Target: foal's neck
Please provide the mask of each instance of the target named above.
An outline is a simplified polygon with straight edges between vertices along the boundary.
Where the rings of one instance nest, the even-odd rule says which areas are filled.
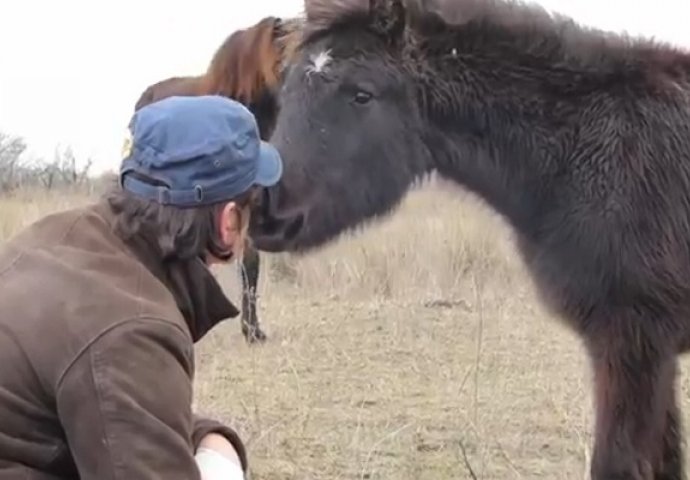
[[[615,115],[620,105],[661,93],[672,85],[677,89],[679,80],[690,73],[690,57],[666,47],[582,28],[574,24],[554,19],[533,7],[469,0],[458,0],[457,4],[472,3],[476,11],[465,11],[462,25],[445,25],[438,19],[421,24],[416,44],[420,93],[424,109],[429,115],[428,140],[440,173],[478,193],[515,224],[524,224],[558,198],[558,179],[571,167],[568,160],[590,115]],[[451,11],[444,18],[453,20]]]

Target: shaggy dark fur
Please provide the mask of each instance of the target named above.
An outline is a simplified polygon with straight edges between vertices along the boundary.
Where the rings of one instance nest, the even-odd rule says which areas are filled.
[[[593,368],[596,405],[595,443],[591,468],[592,479],[678,480],[683,478],[681,430],[675,387],[678,355],[690,347],[690,55],[670,46],[584,28],[563,17],[550,17],[539,7],[498,0],[453,0],[403,4],[398,0],[306,0],[307,34],[284,84],[279,117],[272,140],[284,157],[285,171],[282,184],[265,192],[264,202],[251,230],[257,248],[272,251],[305,251],[328,242],[342,232],[393,210],[416,178],[432,170],[479,194],[515,228],[522,254],[547,305],[582,337]]]
[[[298,43],[300,32],[301,18],[281,19],[274,17],[266,17],[249,28],[233,32],[215,52],[207,70],[203,75],[171,77],[152,84],[144,90],[135,104],[135,110],[173,95],[190,96],[213,94],[228,96],[246,105],[257,119],[261,137],[266,140],[271,134],[278,111],[277,92],[282,73]],[[267,337],[260,327],[257,313],[256,292],[260,270],[260,254],[249,242],[246,246],[242,264],[242,333],[248,342],[264,341]]]

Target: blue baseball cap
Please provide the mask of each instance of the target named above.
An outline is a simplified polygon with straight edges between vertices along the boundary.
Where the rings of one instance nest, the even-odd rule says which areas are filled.
[[[182,207],[195,207],[229,200],[248,191],[254,185],[269,187],[278,182],[282,174],[282,160],[276,148],[261,139],[255,117],[243,104],[223,96],[207,95],[203,96],[172,96],[143,107],[132,116],[129,126],[131,136],[126,144],[120,171],[120,185],[126,190],[138,196],[164,204]],[[139,173],[153,182],[146,182],[132,173]]]

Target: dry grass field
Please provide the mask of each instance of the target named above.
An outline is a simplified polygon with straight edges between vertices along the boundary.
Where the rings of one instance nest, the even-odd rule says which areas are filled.
[[[237,319],[221,325],[197,345],[196,409],[229,421],[241,431],[250,448],[253,480],[346,480],[554,479],[587,480],[592,416],[588,366],[578,339],[542,308],[514,251],[509,230],[491,211],[471,196],[439,186],[412,192],[396,214],[307,256],[264,255],[260,292],[260,318],[270,338],[264,346],[247,346],[242,339]],[[89,200],[82,195],[27,192],[11,198],[0,198],[0,241],[40,215]],[[238,269],[233,267],[217,270],[232,297],[239,300]],[[689,388],[686,360],[683,365],[680,390],[686,425],[690,425]]]

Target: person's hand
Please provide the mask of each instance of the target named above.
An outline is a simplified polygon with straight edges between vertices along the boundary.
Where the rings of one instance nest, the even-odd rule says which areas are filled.
[[[241,463],[238,455],[232,444],[223,435],[211,432],[203,437],[200,442],[198,448],[207,448],[215,451],[227,457],[234,462],[241,466]]]
[[[238,454],[230,442],[222,435],[215,433],[210,433],[203,437],[199,444],[195,457],[203,480],[244,480],[244,474]]]

